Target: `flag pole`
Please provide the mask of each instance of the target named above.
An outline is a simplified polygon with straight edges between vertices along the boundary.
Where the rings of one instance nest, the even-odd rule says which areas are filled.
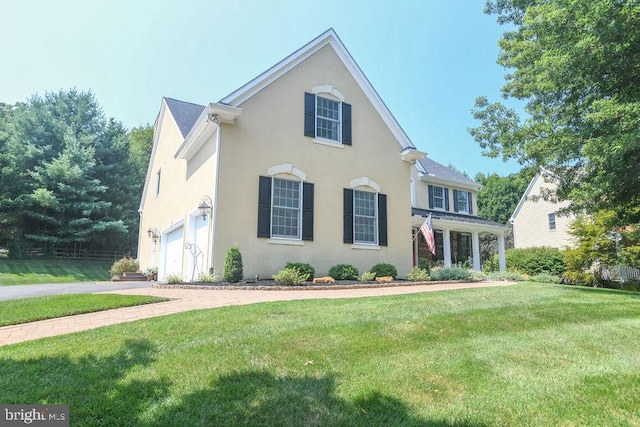
[[[423,222],[419,228],[418,229],[414,236],[412,241],[415,241],[420,233],[420,229],[422,228],[427,221],[428,220],[428,216]]]

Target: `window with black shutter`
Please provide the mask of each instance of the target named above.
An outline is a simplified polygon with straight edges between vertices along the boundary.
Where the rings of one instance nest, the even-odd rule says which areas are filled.
[[[345,145],[352,145],[352,122],[351,105],[346,103],[311,93],[305,93],[304,120],[304,135],[310,137],[315,138]]]
[[[314,187],[312,183],[297,181],[273,177],[259,176],[258,225],[257,236],[263,238],[276,238],[306,240],[313,241]]]

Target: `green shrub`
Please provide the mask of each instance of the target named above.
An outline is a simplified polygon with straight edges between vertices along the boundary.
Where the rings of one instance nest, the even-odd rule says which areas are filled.
[[[427,271],[428,272],[430,272],[430,268],[431,268],[430,262],[428,258],[422,258],[422,257],[418,259],[418,267]]]
[[[476,281],[482,281],[487,280],[487,274],[486,274],[483,272],[482,271],[470,270],[472,277],[473,280]]]
[[[212,283],[216,282],[216,278],[214,275],[206,273],[201,273],[198,278],[198,282],[203,283]]]
[[[494,281],[524,281],[525,279],[520,273],[516,272],[504,271],[506,272],[493,272],[488,274],[488,279]]]
[[[166,278],[167,283],[170,284],[177,284],[182,283],[182,279],[180,276],[171,274],[173,275],[168,275]]]
[[[225,257],[222,279],[224,281],[234,283],[239,282],[243,277],[243,266],[242,257],[238,247],[234,244],[228,251]]]
[[[339,264],[330,268],[328,274],[336,280],[357,280],[359,275],[357,268],[352,265],[348,264]]]
[[[497,254],[494,254],[494,255],[488,258],[483,265],[483,272],[488,273],[495,272],[499,271],[499,258]]]
[[[593,287],[597,286],[597,281],[594,275],[581,272],[573,271],[567,271],[562,276],[562,282],[568,284]]]
[[[396,267],[394,265],[386,263],[378,263],[372,267],[370,271],[373,273],[376,273],[376,276],[379,277],[391,276],[395,279],[398,275]]]
[[[529,277],[529,280],[542,283],[559,284],[561,280],[559,276],[554,275],[545,273],[544,273]]]
[[[372,281],[375,279],[376,275],[376,273],[370,272],[363,272],[360,278],[361,281],[365,282]]]
[[[307,273],[302,272],[296,268],[286,268],[281,270],[276,274],[271,277],[279,284],[287,286],[301,285],[306,282]]]
[[[507,268],[511,271],[515,271],[532,276],[544,273],[555,275],[560,275],[565,272],[566,268],[562,254],[557,248],[543,247],[536,248],[514,249],[508,249],[505,253]]]
[[[435,268],[431,270],[430,276],[432,281],[458,281],[471,280],[472,276],[470,271],[460,267],[447,267],[443,268]]]
[[[314,267],[307,263],[294,263],[288,262],[285,267],[285,269],[294,268],[298,269],[300,273],[305,274],[305,281],[310,281],[314,278],[315,274],[315,270]]]
[[[139,271],[139,264],[136,260],[129,257],[124,257],[113,264],[109,271],[112,277],[120,276],[126,272],[135,272]]]
[[[430,276],[429,272],[425,269],[415,266],[414,266],[411,271],[407,275],[407,280],[414,281],[426,281],[430,280]]]

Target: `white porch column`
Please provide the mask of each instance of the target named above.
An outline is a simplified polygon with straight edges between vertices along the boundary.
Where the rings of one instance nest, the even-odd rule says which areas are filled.
[[[505,245],[504,238],[504,233],[503,235],[502,233],[497,235],[498,246],[499,264],[499,268],[501,272],[506,271]]]
[[[480,272],[481,268],[480,252],[479,243],[479,233],[477,232],[473,232],[472,235],[472,242],[473,264],[473,269]]]
[[[412,228],[412,233],[414,238],[413,241],[413,266],[417,266],[419,263],[419,241],[418,243],[419,235],[419,230],[416,230],[414,235]]]
[[[443,229],[443,238],[444,260],[444,266],[447,267],[451,267],[452,263],[451,256],[450,230],[446,229]]]

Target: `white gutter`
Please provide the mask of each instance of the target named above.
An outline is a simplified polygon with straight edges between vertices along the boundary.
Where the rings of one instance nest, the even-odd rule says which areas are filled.
[[[213,195],[211,224],[212,230],[210,265],[210,273],[213,274],[215,270],[214,268],[216,240],[216,231],[218,191],[220,160],[221,134],[221,123],[218,114],[210,114],[207,118],[217,124],[216,137],[216,164],[215,166]]]

